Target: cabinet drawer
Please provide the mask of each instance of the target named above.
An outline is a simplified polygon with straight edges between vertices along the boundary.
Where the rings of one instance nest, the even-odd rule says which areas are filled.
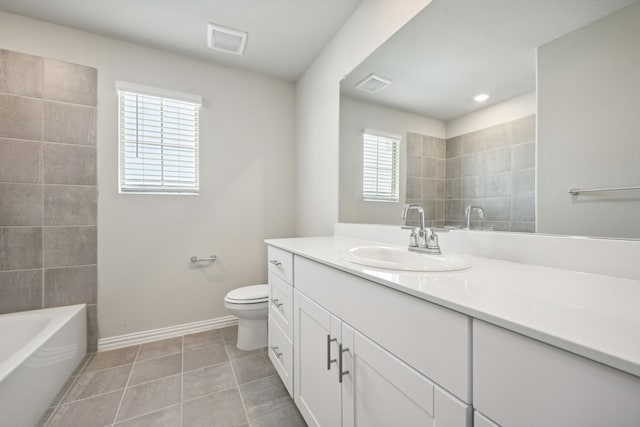
[[[298,290],[372,340],[433,381],[447,390],[466,403],[471,403],[471,321],[469,317],[384,286],[301,257],[295,256],[295,283]]]
[[[532,426],[594,427],[599,426],[638,427],[640,420],[640,378],[622,372],[568,352],[475,319],[473,325],[473,391],[475,408],[501,426]]]
[[[269,318],[269,340],[268,355],[285,386],[290,396],[293,397],[293,346],[291,341],[280,328],[271,315]]]
[[[268,269],[272,272],[280,277],[288,283],[293,285],[293,254],[284,250],[269,245],[268,250]]]
[[[291,339],[293,335],[293,288],[273,273],[269,271],[268,275],[269,285],[269,313],[272,319],[276,321],[287,336]]]

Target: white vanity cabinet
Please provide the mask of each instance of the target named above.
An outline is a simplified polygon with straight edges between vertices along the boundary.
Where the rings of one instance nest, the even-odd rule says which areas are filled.
[[[475,423],[482,426],[489,425],[535,427],[552,426],[575,427],[640,427],[640,378],[634,376],[482,321],[473,320],[473,373],[474,407],[496,424]]]
[[[415,426],[462,427],[470,425],[471,412],[470,407],[452,396],[415,370],[332,314],[300,292],[294,291],[294,313],[295,402],[309,426],[375,427],[402,426],[411,427]]]
[[[269,300],[268,317],[268,355],[289,393],[293,397],[293,302],[293,255],[286,251],[269,246],[268,251],[269,262],[268,267]]]

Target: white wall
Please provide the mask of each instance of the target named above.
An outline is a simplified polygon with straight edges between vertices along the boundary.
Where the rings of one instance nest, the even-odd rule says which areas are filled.
[[[339,81],[422,9],[432,0],[364,0],[297,83],[296,89],[297,187],[296,193],[297,209],[297,234],[301,236],[332,235],[332,226],[339,218]]]
[[[630,6],[539,48],[538,53],[538,192],[538,231],[545,233],[558,233],[582,235],[640,238],[640,191],[584,194],[574,198],[567,193],[572,188],[595,188],[640,185],[640,123],[638,111],[640,96],[640,2]]]
[[[514,120],[535,114],[537,109],[536,92],[531,92],[510,99],[459,117],[454,119],[449,120],[446,124],[446,138],[451,138],[468,133]]]
[[[228,290],[239,286],[263,282],[266,278],[264,238],[294,236],[294,178],[295,96],[292,84],[256,74],[206,63],[161,51],[0,12],[0,37],[2,48],[88,65],[98,69],[98,107],[97,144],[99,201],[98,206],[98,318],[101,338],[229,315],[223,305],[223,297]],[[117,191],[118,151],[117,97],[114,87],[115,79],[202,95],[200,168],[201,194],[196,196],[119,195]],[[219,260],[211,267],[192,268],[188,260],[191,255],[205,256],[216,254]]]
[[[405,201],[406,163],[406,150],[407,144],[404,138],[400,146],[400,202],[379,202],[363,201],[362,196],[362,157],[363,153],[362,134],[365,128],[377,130],[406,137],[406,132],[445,138],[445,127],[442,121],[410,113],[341,96],[340,101],[340,147],[339,151],[340,173],[339,183],[340,187],[339,218],[341,222],[371,223],[384,224],[401,224],[400,214],[401,208]]]

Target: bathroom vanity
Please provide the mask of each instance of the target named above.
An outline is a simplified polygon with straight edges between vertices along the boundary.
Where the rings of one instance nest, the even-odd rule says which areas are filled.
[[[373,243],[339,236],[327,237],[268,240],[269,280],[269,356],[309,426],[554,426],[640,426],[640,317],[636,309],[640,288],[637,281],[469,256],[473,266],[467,270],[433,273],[387,270],[350,263],[340,258],[340,252]]]

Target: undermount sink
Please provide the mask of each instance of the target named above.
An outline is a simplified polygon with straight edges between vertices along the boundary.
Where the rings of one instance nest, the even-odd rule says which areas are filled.
[[[340,253],[340,257],[345,260],[354,263],[367,266],[395,270],[418,271],[431,272],[452,271],[465,269],[471,267],[471,263],[466,258],[459,255],[434,255],[410,251],[408,249],[380,246],[360,246]]]

